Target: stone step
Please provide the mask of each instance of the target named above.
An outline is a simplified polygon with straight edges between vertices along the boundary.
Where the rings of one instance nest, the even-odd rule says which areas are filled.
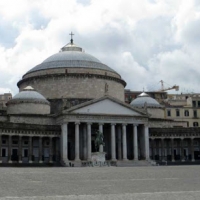
[[[155,164],[150,161],[144,160],[140,160],[138,161],[117,161],[117,167],[126,167],[141,166],[151,166]]]

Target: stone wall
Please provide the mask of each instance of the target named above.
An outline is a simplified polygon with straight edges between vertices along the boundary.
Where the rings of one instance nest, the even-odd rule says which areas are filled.
[[[50,114],[50,106],[47,104],[31,103],[24,103],[26,102],[23,103],[9,104],[7,110],[7,114],[42,114],[40,115]]]
[[[107,90],[108,90],[107,94],[122,101],[124,101],[124,86],[122,82],[120,82],[121,79],[112,80],[112,78],[108,77],[101,77],[99,78],[95,76],[80,76],[77,75],[73,76],[51,76],[32,78],[25,80],[27,81],[23,81],[19,84],[20,90],[21,90],[27,86],[31,86],[37,91],[47,98],[48,99],[71,98],[77,98],[77,99],[81,98],[94,99],[99,98],[105,95],[106,88],[106,84],[108,85]]]
[[[56,125],[55,118],[48,116],[30,115],[32,116],[24,115],[10,115],[8,121],[8,122],[12,123],[25,124],[30,124],[47,125],[55,125],[55,123]]]
[[[148,115],[149,113],[151,118],[155,118],[164,119],[164,115],[165,113],[164,109],[160,108],[147,108],[148,113]]]

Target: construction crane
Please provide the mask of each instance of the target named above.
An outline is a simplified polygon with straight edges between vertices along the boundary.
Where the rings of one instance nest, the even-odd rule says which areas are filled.
[[[164,85],[164,81],[163,80],[159,81],[161,82],[161,89],[157,91],[162,92],[169,90],[176,89],[174,90],[179,91],[179,86],[175,85],[171,87],[165,88]]]

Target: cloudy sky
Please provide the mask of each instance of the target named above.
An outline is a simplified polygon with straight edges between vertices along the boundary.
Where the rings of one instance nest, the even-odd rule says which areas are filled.
[[[127,83],[127,89],[136,90],[140,90],[144,89],[150,91],[159,90],[161,87],[159,81],[164,80],[166,88],[176,84],[180,86],[180,92],[200,92],[200,50],[200,0],[33,0],[0,0],[0,93],[9,92],[16,94],[18,90],[16,83],[21,79],[22,75],[51,55],[58,52],[62,46],[69,42],[70,38],[69,34],[72,30],[75,33],[74,42],[83,48],[87,53],[91,54],[118,72]]]

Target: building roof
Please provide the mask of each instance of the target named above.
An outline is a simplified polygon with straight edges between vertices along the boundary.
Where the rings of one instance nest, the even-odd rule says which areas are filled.
[[[57,68],[89,68],[100,69],[108,71],[109,71],[117,73],[115,71],[106,65],[100,62],[98,59],[91,55],[84,52],[81,47],[79,47],[73,43],[70,43],[62,47],[60,52],[53,55],[44,60],[42,63],[36,66],[27,72],[27,74],[33,72],[41,70]]]
[[[149,107],[162,107],[158,102],[147,94],[147,93],[144,92],[142,93],[135,99],[130,103],[132,105],[130,106],[137,107],[146,107],[144,106]]]
[[[19,101],[34,101],[32,102],[37,101],[37,102],[40,101],[38,102],[49,104],[49,103],[44,96],[39,93],[32,88],[31,86],[27,86],[27,87],[23,89],[24,90],[20,92],[13,97],[12,100],[11,99],[8,103]]]

